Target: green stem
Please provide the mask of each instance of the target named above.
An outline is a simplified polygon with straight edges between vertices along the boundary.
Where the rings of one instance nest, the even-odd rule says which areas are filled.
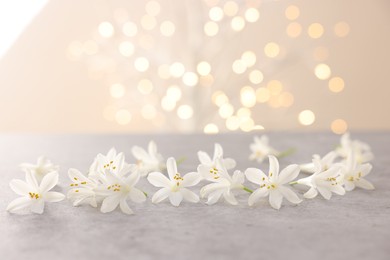
[[[291,185],[295,185],[299,183],[296,181],[288,183]]]
[[[142,191],[147,198],[148,196],[148,194],[146,192]]]
[[[186,157],[182,157],[176,160],[177,165],[179,165],[183,163],[186,159]]]
[[[249,193],[253,193],[253,190],[250,189],[244,186],[243,185],[243,190],[247,191]]]
[[[286,157],[294,153],[295,153],[296,149],[294,148],[290,148],[286,150],[279,153],[277,156],[279,159]]]

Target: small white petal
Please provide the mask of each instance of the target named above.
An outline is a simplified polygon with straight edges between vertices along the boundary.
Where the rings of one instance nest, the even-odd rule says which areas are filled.
[[[110,212],[114,210],[118,205],[120,201],[120,196],[116,195],[112,196],[109,196],[104,199],[101,206],[101,212],[104,213]]]
[[[215,143],[214,150],[213,160],[215,160],[219,158],[223,158],[223,149],[221,145],[217,143]]]
[[[7,207],[6,210],[10,212],[14,212],[21,209],[25,208],[31,205],[32,200],[30,198],[26,197],[20,197],[10,202]]]
[[[211,159],[208,154],[202,151],[199,151],[198,154],[198,158],[201,163],[201,164],[206,165],[211,165],[212,163]]]
[[[209,194],[214,192],[218,190],[222,190],[223,191],[229,187],[229,183],[225,181],[221,181],[223,182],[212,183],[205,186],[200,190],[200,194],[202,198],[208,195]]]
[[[256,190],[249,196],[248,200],[248,204],[249,206],[253,206],[260,198],[266,197],[269,193],[269,191],[265,188],[260,188]]]
[[[183,176],[183,181],[181,182],[181,186],[184,187],[190,187],[196,185],[200,182],[201,178],[200,174],[197,172],[191,172]]]
[[[234,159],[230,158],[225,158],[227,159],[223,159],[223,163],[227,170],[228,169],[232,169],[236,167],[236,161]]]
[[[29,184],[34,190],[38,190],[38,184],[37,180],[35,176],[36,175],[31,172],[33,171],[27,170],[26,171],[26,180],[27,184]]]
[[[44,211],[44,201],[43,199],[39,199],[37,200],[32,202],[31,205],[31,211],[38,214],[42,214]]]
[[[177,205],[178,207],[183,199],[183,195],[179,192],[170,192],[169,197],[169,199],[172,205],[177,207]]]
[[[122,212],[129,215],[134,214],[133,210],[128,206],[128,204],[125,199],[122,199],[120,202],[120,208]]]
[[[261,185],[265,180],[268,180],[268,178],[264,173],[264,172],[259,169],[253,168],[249,168],[245,171],[245,175],[248,180],[253,183]]]
[[[44,193],[50,190],[56,185],[57,185],[59,176],[57,172],[51,172],[47,174],[43,177],[43,178],[41,182],[39,187],[41,192]]]
[[[116,157],[116,149],[115,148],[111,148],[107,154],[107,156],[106,157],[110,159],[114,159],[112,158]]]
[[[167,164],[167,170],[169,177],[170,180],[174,180],[174,176],[178,173],[177,168],[176,160],[172,157],[170,157],[169,159],[168,157]]]
[[[156,155],[157,153],[157,147],[155,142],[154,141],[150,141],[148,145],[148,151],[150,155]]]
[[[137,203],[141,203],[145,201],[146,199],[146,195],[140,190],[136,188],[131,188],[130,193],[129,191],[129,195],[132,201]]]
[[[355,189],[355,185],[354,182],[346,180],[344,183],[344,187],[346,191],[351,191]]]
[[[306,164],[302,164],[300,165],[300,169],[304,172],[312,173],[315,172],[315,168],[314,163],[308,163]]]
[[[303,195],[303,196],[308,199],[310,199],[315,198],[318,194],[318,192],[316,188],[312,187]]]
[[[373,185],[373,184],[366,180],[362,178],[361,178],[357,181],[355,181],[355,185],[358,187],[368,190],[373,190],[376,188]]]
[[[357,166],[357,169],[356,169],[358,173],[360,172],[362,177],[363,177],[367,175],[371,172],[372,168],[372,165],[368,163],[365,164],[364,164]]]
[[[208,199],[206,203],[206,204],[211,205],[215,204],[219,200],[222,195],[224,191],[225,190],[217,190],[209,194]]]
[[[240,171],[236,170],[233,174],[232,179],[233,183],[238,184],[243,184],[245,180],[244,174]]]
[[[332,195],[331,191],[323,187],[317,187],[318,192],[326,199],[328,200],[330,199]]]
[[[330,190],[335,193],[339,195],[345,195],[345,189],[340,185],[333,185]]]
[[[166,176],[159,172],[153,172],[148,175],[147,179],[150,183],[156,187],[169,187],[171,186],[171,182]]]
[[[71,169],[68,170],[68,175],[71,181],[79,180],[82,181],[87,180],[87,179],[79,170],[71,168]]]
[[[271,190],[269,194],[269,202],[271,206],[275,209],[279,210],[281,206],[283,198],[283,195],[277,190]]]
[[[296,193],[295,193],[289,188],[281,186],[279,186],[278,189],[283,196],[285,198],[290,202],[296,204],[298,204],[303,201],[298,197]]]
[[[269,155],[269,161],[270,167],[269,171],[270,170],[269,174],[271,182],[276,182],[277,178],[278,180],[279,170],[279,163],[276,157],[272,155]],[[272,173],[272,177],[271,175]]]
[[[181,188],[180,191],[182,193],[184,200],[194,203],[200,202],[199,201],[199,196],[197,195],[193,192],[188,189],[185,188]]]
[[[133,146],[131,150],[132,153],[134,157],[138,160],[144,160],[149,158],[149,156],[147,152],[142,148],[138,146]]]
[[[135,171],[126,178],[126,181],[125,181],[128,186],[132,187],[136,184],[137,184],[140,178],[140,175],[138,171]]]
[[[158,203],[164,200],[169,196],[170,190],[167,188],[163,188],[159,190],[153,195],[152,199],[152,203]]]
[[[44,195],[44,200],[50,202],[57,202],[62,201],[65,197],[65,195],[61,193],[57,192],[46,192]]]
[[[225,191],[223,194],[224,198],[229,204],[233,205],[237,205],[238,203],[233,193],[229,190]]]
[[[32,191],[32,187],[31,187],[25,182],[21,180],[17,179],[14,179],[10,181],[10,188],[17,194],[22,196],[27,194]]]
[[[283,169],[280,173],[278,179],[278,183],[280,184],[284,184],[290,182],[295,179],[299,175],[300,169],[298,165],[296,164],[292,164]]]

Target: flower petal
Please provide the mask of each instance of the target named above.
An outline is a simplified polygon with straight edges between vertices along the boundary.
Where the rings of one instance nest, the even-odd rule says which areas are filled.
[[[279,164],[278,160],[275,156],[271,155],[269,155],[269,162],[270,166],[269,173],[270,181],[272,182],[276,182],[278,178],[279,172]]]
[[[369,174],[372,169],[372,165],[370,163],[367,163],[357,166],[357,173],[361,173],[362,178],[363,177]]]
[[[31,205],[32,200],[30,198],[26,197],[20,197],[10,202],[7,207],[6,210],[13,213],[14,212],[21,209],[25,208]]]
[[[318,192],[316,188],[312,187],[303,195],[303,196],[308,199],[310,199],[315,198],[318,194]]]
[[[108,152],[106,157],[109,159],[114,159],[112,158],[116,157],[116,153],[117,153],[115,148],[111,148]]]
[[[332,195],[331,191],[323,187],[318,186],[317,189],[320,194],[326,199],[328,200],[330,199]]]
[[[268,178],[264,173],[264,172],[259,169],[255,168],[249,168],[245,171],[245,175],[248,180],[253,183],[260,185],[266,180],[268,180]]]
[[[362,178],[361,178],[357,181],[355,181],[355,185],[358,187],[368,190],[373,190],[376,188],[373,185],[373,184],[366,180]]]
[[[155,142],[154,141],[150,141],[148,145],[148,151],[150,155],[156,155],[157,153],[157,147]]]
[[[211,205],[215,204],[219,200],[222,195],[224,191],[225,190],[217,190],[209,194],[208,199],[206,203],[206,204]]]
[[[269,196],[269,202],[272,207],[279,210],[281,206],[283,198],[283,195],[277,190],[271,190]]]
[[[125,182],[128,186],[132,187],[136,184],[137,184],[140,178],[140,173],[137,171],[135,171],[129,175],[126,179]]]
[[[170,192],[169,195],[169,199],[172,205],[177,207],[177,205],[178,207],[183,199],[183,196],[181,192]]]
[[[201,177],[199,173],[197,172],[190,172],[183,176],[183,181],[181,182],[181,186],[184,187],[190,187],[195,185],[199,183],[201,179]]]
[[[164,200],[169,196],[170,190],[167,188],[163,188],[159,190],[153,195],[152,199],[152,203],[158,203]]]
[[[176,161],[173,157],[169,157],[171,158],[168,158],[167,163],[167,170],[169,177],[169,178],[171,181],[174,180],[174,176],[178,173]]]
[[[226,158],[222,160],[223,164],[226,168],[227,169],[232,169],[236,167],[236,161],[234,159],[230,158]]]
[[[129,215],[134,214],[133,210],[128,206],[128,204],[125,199],[122,199],[120,202],[120,208],[122,212]]]
[[[249,196],[248,200],[248,204],[249,206],[253,206],[260,198],[265,197],[268,195],[269,191],[265,188],[260,188],[256,190]]]
[[[68,170],[68,177],[69,177],[71,181],[86,181],[89,179],[85,177],[79,170],[72,168]]]
[[[34,173],[30,170],[26,170],[26,180],[27,184],[29,184],[34,190],[38,190],[38,182]]]
[[[355,183],[351,181],[346,180],[344,183],[344,187],[346,191],[351,191],[355,189]]]
[[[299,174],[300,170],[299,166],[296,164],[291,164],[293,165],[289,165],[280,172],[278,179],[278,183],[280,184],[284,184],[292,181],[292,180],[296,179]]]
[[[43,177],[43,178],[41,182],[39,188],[40,186],[40,192],[43,193],[44,193],[50,190],[56,185],[57,185],[59,176],[57,172],[51,172],[47,174]]]
[[[43,199],[39,199],[37,200],[33,200],[33,202],[31,204],[31,210],[33,213],[42,214],[44,211],[44,201]]]
[[[138,160],[147,160],[149,157],[148,153],[141,147],[137,146],[133,146],[131,150],[132,153],[134,157]]]
[[[339,195],[345,195],[345,193],[346,193],[344,188],[340,185],[333,185],[330,190],[335,193]]]
[[[120,202],[120,196],[116,195],[112,196],[109,196],[104,199],[102,203],[100,211],[103,213],[111,212],[112,211],[117,207]]]
[[[201,164],[206,165],[211,165],[212,163],[211,159],[208,154],[202,151],[200,151],[196,154],[198,154],[198,158],[201,163]]]
[[[278,189],[283,196],[285,198],[290,202],[296,204],[298,204],[303,201],[298,197],[296,193],[294,192],[289,188],[283,186],[279,186]]]
[[[223,194],[224,198],[229,204],[233,205],[237,205],[238,203],[233,193],[229,190],[225,191]]]
[[[145,201],[146,199],[146,195],[140,190],[136,188],[131,188],[130,193],[129,191],[129,195],[132,201],[137,203],[141,203]]]
[[[10,187],[16,194],[24,196],[25,195],[32,191],[32,187],[31,187],[25,182],[21,180],[17,179],[14,179],[10,181]]]
[[[153,172],[148,175],[147,179],[150,183],[156,187],[171,187],[171,182],[166,176],[159,172]]]
[[[205,186],[201,188],[200,193],[200,194],[202,198],[208,195],[209,194],[214,192],[218,190],[222,190],[222,192],[228,188],[229,186],[230,185],[226,182],[224,181],[222,182],[212,183]]]
[[[44,200],[50,202],[57,202],[62,201],[65,197],[65,195],[61,193],[57,192],[46,192],[44,195]]]
[[[217,143],[215,143],[214,148],[214,152],[213,159],[214,161],[219,158],[223,158],[223,149],[221,145]]]
[[[232,179],[233,183],[238,184],[243,184],[245,180],[244,174],[241,171],[237,170],[233,173]]]
[[[199,202],[199,196],[195,194],[195,193],[190,190],[185,188],[181,188],[180,191],[181,192],[184,199],[185,200],[190,202],[195,203]]]

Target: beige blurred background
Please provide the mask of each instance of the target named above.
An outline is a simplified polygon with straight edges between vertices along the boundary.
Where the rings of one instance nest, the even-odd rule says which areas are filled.
[[[386,0],[274,1],[225,1],[221,0],[151,1],[80,1],[59,0],[47,2],[0,58],[0,132],[65,133],[175,132],[216,132],[265,130],[330,131],[340,134],[346,131],[376,130],[389,130],[390,92],[389,67],[390,55],[390,2]],[[5,41],[4,34],[0,32],[0,40]]]

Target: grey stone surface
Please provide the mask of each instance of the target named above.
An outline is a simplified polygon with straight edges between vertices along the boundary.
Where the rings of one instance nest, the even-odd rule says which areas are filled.
[[[0,259],[198,259],[390,259],[390,133],[364,133],[352,135],[370,144],[376,156],[373,171],[367,178],[377,187],[375,191],[356,190],[343,196],[333,196],[330,202],[318,197],[312,200],[306,200],[296,207],[285,202],[280,211],[273,210],[267,203],[251,208],[246,205],[248,193],[239,194],[239,206],[231,206],[221,202],[213,206],[206,206],[204,202],[196,204],[183,203],[178,209],[165,202],[154,206],[150,201],[139,205],[130,204],[137,214],[129,217],[118,210],[105,215],[90,206],[72,207],[68,201],[47,204],[43,215],[14,215],[5,211],[7,204],[17,197],[7,185],[12,178],[24,178],[24,174],[17,168],[21,162],[34,162],[39,155],[46,155],[61,166],[59,191],[66,193],[68,187],[67,170],[71,167],[86,171],[97,152],[107,152],[112,146],[126,153],[128,161],[132,160],[130,149],[132,145],[146,145],[150,139],[155,139],[163,156],[188,157],[179,169],[182,173],[195,170],[198,162],[196,155],[197,150],[212,151],[214,141],[223,144],[226,156],[235,158],[238,163],[237,168],[242,170],[258,164],[248,161],[249,150],[248,146],[254,135],[236,134],[210,136],[196,135],[115,135],[68,135],[64,136],[4,135],[0,136],[0,191]],[[325,154],[338,143],[338,136],[322,133],[309,134],[299,133],[270,133],[271,144],[282,150],[294,146],[297,152],[281,161],[282,166],[292,163],[309,162],[313,153]],[[151,194],[156,190],[144,181],[141,186]],[[259,167],[266,170],[269,164],[265,163]]]

